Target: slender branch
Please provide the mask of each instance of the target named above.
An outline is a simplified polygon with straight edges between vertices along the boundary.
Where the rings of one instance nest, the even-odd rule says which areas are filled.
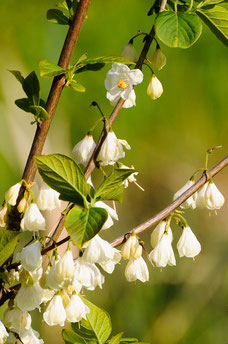
[[[65,84],[65,75],[61,75],[54,78],[45,107],[49,115],[49,119],[37,125],[37,127],[33,141],[27,160],[23,174],[22,178],[29,184],[34,180],[35,174],[37,169],[34,160],[34,156],[39,156],[42,152],[43,148],[51,123],[53,119],[58,102]],[[58,64],[64,69],[68,68],[69,63],[80,32],[91,0],[81,0],[78,8],[74,16],[72,23],[69,28],[61,53]],[[17,207],[20,201],[23,197],[25,190],[25,186],[26,185],[22,184],[17,200],[16,206],[12,207],[10,214],[8,214],[8,224],[7,228],[11,230],[18,231],[20,230],[20,223],[22,214],[18,212]]]
[[[200,179],[172,203],[157,214],[143,223],[134,228],[132,231],[134,231],[137,235],[149,229],[168,216],[192,195],[204,184],[205,184],[209,177],[209,173],[204,173]],[[223,160],[218,163],[210,172],[212,177],[213,177],[228,165],[228,156],[226,156]],[[127,235],[123,235],[119,237],[118,238],[111,241],[111,245],[114,247],[121,245],[125,240],[125,236]]]

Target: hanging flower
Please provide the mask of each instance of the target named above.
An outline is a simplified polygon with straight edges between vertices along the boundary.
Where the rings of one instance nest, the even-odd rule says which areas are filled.
[[[192,196],[191,196],[183,203],[179,206],[183,209],[189,209],[187,208],[195,209],[196,207],[196,202],[198,195],[196,191]],[[188,182],[180,189],[174,194],[173,200],[175,200],[191,187],[195,183],[194,180],[188,180]]]
[[[149,255],[150,258],[154,263],[157,267],[165,267],[168,263],[168,265],[172,266],[176,265],[176,262],[173,250],[171,245],[171,241],[170,238],[167,233],[165,233],[160,240],[156,246],[151,252]]]
[[[40,242],[39,241],[35,241],[35,242],[23,248],[21,252],[17,253],[16,258],[18,260],[19,260],[24,268],[25,269],[29,271],[33,271],[39,267],[41,267],[40,266],[42,262],[41,250],[42,246]]]
[[[99,153],[97,159],[101,164],[102,165],[106,166],[107,165],[114,165],[116,161],[120,159],[125,157],[125,153],[122,146],[123,144],[128,150],[131,149],[130,145],[124,140],[118,139],[113,131],[109,131],[105,140],[102,145]]]
[[[205,197],[205,193],[207,189],[208,185],[206,182],[200,189],[197,194],[196,203],[196,207],[201,208],[206,208]]]
[[[89,290],[94,290],[98,285],[101,289],[104,282],[104,277],[96,266],[95,264],[88,263],[82,259],[84,257],[80,257],[76,260],[75,265],[74,275],[73,282],[73,286],[74,284],[77,289],[79,285],[80,284]]]
[[[16,205],[16,201],[18,196],[21,185],[22,184],[18,183],[10,187],[8,191],[5,194],[5,199],[6,203],[10,204],[10,205],[14,206]]]
[[[32,321],[31,316],[27,311],[23,311],[20,309],[16,307],[11,309],[8,308],[5,313],[4,316],[4,322],[6,326],[10,329],[14,330],[15,332],[19,333],[19,331],[23,331],[30,328],[31,327],[31,323]]]
[[[125,270],[125,276],[127,280],[127,281],[132,282],[137,280],[137,279],[141,281],[141,282],[145,282],[149,280],[149,272],[146,264],[143,258],[141,257],[137,259],[133,259],[131,258],[128,263]]]
[[[15,305],[23,311],[30,311],[39,308],[40,304],[41,304],[44,293],[44,290],[40,287],[39,282],[37,282],[30,286],[22,285],[17,294],[15,298]]]
[[[5,206],[3,206],[0,211],[0,227],[5,227],[6,223],[7,207]]]
[[[135,93],[133,89],[133,86],[138,84],[142,82],[143,78],[143,73],[138,69],[130,70],[129,66],[119,63],[114,63],[111,68],[108,72],[105,81],[105,86],[107,90],[106,96],[110,101],[112,105],[116,105],[116,104],[120,98],[124,99],[126,101],[123,105],[124,108],[128,108],[135,105],[135,97],[136,99]]]
[[[152,60],[151,61],[153,65],[156,69],[161,70],[166,64],[166,57],[163,52],[162,52],[160,48],[157,47],[152,57]]]
[[[150,242],[152,247],[155,248],[158,243],[161,239],[166,231],[166,226],[167,222],[164,220],[160,222],[159,223],[155,228],[151,234],[151,237]],[[173,236],[171,228],[169,227],[167,230],[167,234],[171,242],[172,242],[173,238]]]
[[[83,164],[85,167],[89,161],[96,146],[92,135],[88,134],[82,139],[82,140],[77,143],[73,149],[72,154],[74,158],[78,164]]]
[[[207,182],[208,186],[205,193],[205,203],[207,208],[211,210],[220,209],[223,205],[225,201],[224,197],[215,185],[213,181],[211,180]]]
[[[81,298],[78,295],[74,294],[71,297],[69,302],[66,308],[65,309],[67,320],[71,322],[78,322],[82,320],[82,318],[86,320],[87,320],[86,316],[90,311],[89,307],[85,305]]]
[[[126,45],[125,45],[122,51],[121,56],[122,56],[129,60],[129,61],[136,62],[137,60],[137,53],[135,47],[134,49],[133,40],[131,44],[130,42]]]
[[[23,344],[42,344],[45,342],[41,339],[39,339],[39,333],[31,328],[30,329],[20,332],[20,338]]]
[[[68,249],[57,263],[56,266],[56,272],[60,280],[72,280],[74,273],[74,263],[72,253],[70,249]]]
[[[45,220],[35,203],[32,203],[28,208],[21,222],[21,228],[24,232],[26,230],[30,231],[34,231],[45,230]]]
[[[189,226],[188,226],[184,228],[181,236],[177,244],[177,247],[179,254],[180,257],[187,256],[185,257],[193,258],[200,253],[201,249],[201,246],[195,235]]]
[[[40,188],[37,200],[37,205],[40,210],[44,211],[46,210],[51,211],[61,206],[61,199],[60,201],[59,196],[60,194],[56,191],[48,186],[47,184],[43,183],[42,182],[41,188]]]
[[[157,99],[161,96],[163,92],[163,88],[161,83],[154,74],[153,74],[150,81],[147,89],[147,93],[150,97],[153,100]]]
[[[123,245],[121,251],[121,252],[123,259],[130,259],[130,258],[135,260],[140,258],[142,254],[142,247],[139,243],[139,241],[136,235],[132,234]]]
[[[46,310],[43,315],[43,317],[46,323],[50,326],[58,325],[63,326],[64,326],[66,318],[66,313],[64,308],[62,299],[61,295],[55,295],[51,301],[50,302]]]

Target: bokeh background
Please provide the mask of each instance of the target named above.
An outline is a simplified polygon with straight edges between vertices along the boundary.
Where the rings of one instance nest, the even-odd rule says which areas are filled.
[[[150,71],[145,66],[143,83],[136,88],[138,106],[128,109],[123,109],[116,121],[114,129],[118,137],[126,139],[132,147],[124,160],[125,165],[133,164],[139,172],[138,181],[145,189],[143,193],[133,184],[126,190],[123,203],[118,206],[119,221],[104,237],[112,239],[146,220],[164,207],[172,200],[173,194],[183,185],[196,169],[204,166],[205,150],[216,145],[223,145],[222,149],[213,153],[210,158],[210,166],[214,165],[227,154],[228,141],[227,84],[228,67],[226,47],[204,25],[202,35],[197,43],[187,50],[173,49],[160,45],[167,58],[167,66],[156,74],[164,86],[164,93],[160,99],[153,101],[145,94],[150,77]],[[179,259],[176,250],[177,266],[161,270],[150,266],[150,281],[144,284],[138,281],[134,283],[127,283],[124,276],[125,261],[118,266],[111,276],[106,274],[106,282],[102,290],[85,293],[89,299],[110,312],[113,324],[113,333],[124,331],[126,336],[131,336],[147,342],[159,344],[207,344],[228,343],[227,323],[228,319],[228,207],[226,202],[224,206],[217,214],[204,210],[186,211],[186,218],[202,245],[202,253],[194,260],[185,258]],[[46,11],[56,5],[54,0],[27,1],[6,0],[0,2],[1,22],[0,89],[0,194],[3,201],[5,190],[20,179],[35,130],[30,124],[32,117],[15,106],[13,101],[24,96],[19,84],[6,69],[18,69],[26,76],[34,69],[38,74],[38,62],[46,58],[56,63],[67,31],[66,27],[48,23],[45,17]],[[92,2],[76,48],[72,62],[86,52],[92,57],[112,54],[119,55],[123,47],[138,29],[149,32],[153,18],[146,15],[152,3],[148,0],[135,0],[113,1],[96,0]],[[58,152],[70,155],[73,147],[85,134],[99,116],[95,108],[88,107],[94,99],[108,116],[113,109],[105,97],[104,79],[109,67],[105,67],[101,71],[78,74],[78,81],[86,86],[87,93],[81,94],[67,88],[63,93],[45,147],[45,154]],[[45,343],[62,343],[60,328],[48,328],[35,311],[35,328],[41,331]],[[224,169],[215,179],[215,183],[228,200],[228,170]],[[42,98],[46,99],[52,80],[40,78]],[[147,251],[151,250],[149,242],[150,232],[142,235]],[[174,248],[181,231],[174,225]],[[142,47],[142,39],[138,38],[135,45],[139,53]],[[147,57],[153,56],[153,45]],[[100,126],[94,136],[99,136]]]

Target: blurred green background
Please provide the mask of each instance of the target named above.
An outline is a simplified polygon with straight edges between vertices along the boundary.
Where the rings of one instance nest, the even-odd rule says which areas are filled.
[[[144,193],[132,184],[126,191],[122,206],[118,205],[119,222],[104,237],[111,239],[139,224],[163,208],[172,200],[173,194],[183,185],[196,169],[204,165],[205,150],[216,145],[224,146],[210,157],[210,166],[214,165],[227,154],[228,140],[227,85],[228,68],[226,47],[204,26],[202,35],[197,43],[187,50],[173,49],[160,45],[167,58],[167,66],[156,74],[164,86],[164,93],[160,99],[153,101],[145,94],[150,77],[149,71],[145,66],[143,83],[136,87],[137,106],[129,109],[123,109],[116,121],[114,129],[118,137],[126,139],[132,147],[124,160],[125,165],[133,164],[139,172],[138,181],[145,189]],[[204,210],[186,211],[186,219],[202,245],[202,253],[194,260],[185,258],[179,259],[176,250],[177,266],[160,270],[150,266],[150,281],[144,284],[138,281],[130,284],[124,278],[125,261],[119,266],[111,276],[106,274],[106,282],[102,290],[86,293],[89,299],[110,312],[113,324],[113,334],[123,330],[126,336],[132,336],[151,343],[162,344],[207,344],[228,343],[227,323],[228,319],[228,207],[227,202],[217,214]],[[56,4],[54,0],[27,1],[1,0],[0,5],[1,20],[0,89],[0,193],[3,200],[5,190],[20,179],[36,127],[30,125],[32,118],[14,105],[14,100],[24,96],[19,84],[6,69],[20,69],[25,76],[34,70],[38,73],[39,60],[47,59],[57,62],[67,28],[46,22],[45,13]],[[152,17],[145,16],[152,3],[148,0],[133,0],[111,1],[97,0],[92,2],[76,48],[72,61],[87,52],[90,57],[113,54],[119,55],[123,47],[138,29],[148,32],[152,24]],[[78,75],[78,81],[87,87],[87,93],[81,94],[68,89],[63,92],[44,152],[49,153],[59,152],[70,155],[73,147],[83,137],[99,115],[95,109],[88,106],[95,99],[106,114],[111,114],[112,108],[105,96],[104,80],[109,66],[98,72],[89,72]],[[49,328],[38,318],[33,327],[40,329],[45,343],[62,343],[60,328]],[[228,170],[224,169],[214,180],[227,200],[228,196]],[[51,83],[51,79],[40,79],[42,97],[46,99]],[[142,235],[147,250],[151,251],[148,232]],[[174,225],[174,248],[181,231]],[[139,37],[135,45],[139,53],[142,47],[142,41]],[[147,56],[153,56],[154,45]],[[98,137],[100,128],[96,133]]]

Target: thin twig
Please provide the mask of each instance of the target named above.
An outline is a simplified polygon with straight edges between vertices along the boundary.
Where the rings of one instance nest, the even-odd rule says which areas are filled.
[[[185,192],[173,202],[157,214],[143,223],[139,225],[132,230],[133,231],[138,235],[143,232],[149,229],[164,219],[168,216],[184,202],[200,188],[204,184],[205,184],[208,179],[209,175],[205,173],[204,173],[200,179]],[[211,176],[213,177],[228,165],[228,156],[226,156],[223,160],[218,163],[210,172]],[[125,235],[123,235],[117,238],[112,241],[111,240],[111,245],[114,247],[121,245],[125,240]]]

